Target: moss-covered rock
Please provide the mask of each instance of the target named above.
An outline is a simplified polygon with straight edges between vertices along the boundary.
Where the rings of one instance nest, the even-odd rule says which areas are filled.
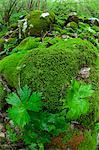
[[[36,35],[34,36],[40,36],[45,32],[49,30],[50,30],[50,29],[55,21],[55,17],[54,13],[50,12],[48,13],[49,15],[45,17],[42,16],[42,13],[44,12],[40,11],[31,11],[33,12],[29,12],[31,13],[26,16],[26,17],[28,25],[27,31],[26,31],[28,35],[31,35],[29,36],[34,35],[32,36]]]
[[[96,48],[89,42],[85,40],[77,39],[70,39],[68,40],[59,42],[48,48],[39,48],[22,53],[15,53],[5,58],[1,61],[0,62],[0,74],[2,74],[10,86],[17,88],[19,85],[23,86],[27,84],[32,87],[33,90],[43,92],[43,94],[50,105],[49,104],[49,109],[57,109],[57,105],[59,108],[59,100],[62,94],[62,90],[64,86],[68,84],[72,78],[76,77],[81,67],[86,66],[90,67],[93,72],[96,72],[96,67],[95,69],[97,55],[96,50]],[[93,78],[97,79],[97,74],[95,73]],[[94,81],[94,83],[92,82],[93,85],[97,84],[98,81]]]
[[[73,29],[77,29],[78,27],[77,23],[73,22],[71,22],[67,24],[66,27],[69,27]]]

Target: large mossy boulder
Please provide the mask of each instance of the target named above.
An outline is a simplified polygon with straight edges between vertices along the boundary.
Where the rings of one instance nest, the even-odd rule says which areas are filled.
[[[88,82],[92,83],[95,89],[98,87],[99,83],[97,79],[96,64],[97,55],[96,48],[89,42],[85,40],[77,39],[67,39],[69,40],[59,42],[48,48],[38,48],[24,52],[25,53],[15,53],[7,57],[0,61],[0,74],[3,76],[10,86],[16,88],[20,86],[22,87],[26,84],[30,86],[34,91],[38,91],[43,93],[43,95],[48,103],[49,105],[49,110],[54,110],[58,108],[60,103],[59,104],[59,100],[63,93],[64,88],[69,84],[72,78],[76,78],[79,72],[82,67],[87,66],[91,69],[90,77],[88,78]]]
[[[26,32],[28,33],[25,33],[31,36],[40,36],[44,34],[45,32],[50,30],[53,25],[54,22],[55,24],[55,16],[53,12],[50,12],[44,13],[41,11],[33,11],[29,13],[25,18],[27,21],[27,30]]]

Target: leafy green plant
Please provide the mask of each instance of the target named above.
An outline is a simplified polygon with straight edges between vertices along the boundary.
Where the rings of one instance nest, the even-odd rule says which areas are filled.
[[[67,94],[64,100],[63,101],[63,105],[61,110],[57,113],[50,113],[46,110],[43,110],[43,103],[41,95],[41,93],[36,92],[32,92],[30,88],[27,86],[24,87],[19,89],[16,93],[11,93],[6,100],[8,104],[12,105],[12,107],[8,109],[8,114],[10,118],[14,123],[15,126],[19,127],[22,133],[22,138],[26,145],[29,145],[29,149],[39,149],[43,150],[44,148],[44,144],[50,142],[52,137],[57,136],[62,133],[63,133],[68,129],[69,125],[69,120],[72,120],[77,119],[82,115],[87,113],[89,109],[89,103],[86,98],[90,96],[91,96],[92,93],[91,86],[89,85],[82,84],[74,80],[73,80],[71,84],[71,87],[68,89]],[[13,139],[16,140],[15,136],[12,132],[12,130],[10,130],[9,135],[13,134]]]
[[[13,143],[19,140],[16,133],[14,131],[8,124],[6,127],[6,130],[7,128],[6,135],[7,139],[11,141]]]
[[[60,113],[54,114],[46,112],[48,111],[43,111],[43,104],[41,96],[41,93],[34,92],[32,93],[28,86],[26,86],[21,89],[21,88],[16,92],[18,93],[11,93],[6,100],[8,104],[12,105],[12,107],[8,109],[8,114],[10,118],[14,123],[14,125],[19,127],[23,134],[23,139],[26,144],[33,144],[30,146],[35,146],[36,143],[38,148],[43,147],[42,144],[50,142],[51,138],[54,136],[56,136],[63,132],[68,128],[68,123],[67,125],[64,115],[63,117]]]
[[[63,108],[66,112],[66,118],[70,120],[74,119],[78,119],[81,115],[87,114],[87,113],[89,109],[90,103],[89,105],[88,97],[90,97],[92,95],[93,91],[91,87],[91,85],[87,85],[83,83],[77,82],[76,80],[72,80],[71,85],[72,86],[68,89],[67,94],[64,100],[63,101]]]
[[[26,87],[23,87],[23,89],[19,89],[18,92],[18,94],[14,93],[11,93],[6,100],[8,104],[11,104],[12,106],[13,107],[8,109],[8,113],[11,119],[14,121],[15,125],[18,125],[20,127],[24,127],[28,122],[29,124],[30,118],[30,117],[28,113],[28,109],[29,110],[36,112],[39,112],[41,108],[41,94],[36,92],[35,92],[31,94],[31,89],[28,88],[28,86],[24,86]]]

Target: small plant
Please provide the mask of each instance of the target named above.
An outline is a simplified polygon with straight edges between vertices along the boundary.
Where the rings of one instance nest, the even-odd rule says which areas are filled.
[[[49,113],[47,111],[43,111],[43,104],[42,100],[41,93],[35,92],[32,93],[28,86],[26,86],[21,89],[18,90],[17,93],[11,93],[6,100],[8,104],[12,105],[12,107],[8,109],[8,114],[10,118],[14,123],[15,126],[19,127],[21,131],[23,134],[23,139],[25,142],[25,143],[30,145],[30,147],[35,147],[36,150],[36,147],[43,147],[43,144],[48,143],[50,142],[52,137],[55,136],[56,136],[65,131],[68,127],[68,125],[65,120],[65,117],[63,116],[59,113],[55,114]]]
[[[11,93],[6,100],[8,104],[11,104],[12,106],[12,108],[9,108],[8,111],[9,116],[11,120],[14,120],[12,121],[16,124],[14,125],[18,125],[18,126],[23,128],[28,122],[29,124],[30,118],[28,111],[31,110],[29,111],[39,112],[41,108],[42,104],[41,103],[41,94],[36,92],[35,92],[31,94],[31,89],[28,88],[28,86],[24,86],[26,87],[23,87],[23,89],[19,89],[17,94],[15,93]]]
[[[90,85],[81,84],[73,79],[70,89],[67,91],[67,95],[63,101],[63,105],[61,111],[57,113],[50,113],[46,110],[43,110],[43,103],[41,93],[36,92],[32,92],[30,88],[26,86],[21,89],[21,88],[16,92],[18,93],[11,93],[6,100],[8,104],[12,105],[12,107],[8,109],[8,114],[10,118],[14,123],[15,126],[19,127],[20,130],[22,134],[22,138],[26,145],[29,145],[29,149],[44,149],[44,144],[51,142],[51,140],[54,136],[58,136],[62,133],[63,133],[68,129],[70,120],[78,119],[81,115],[83,115],[87,113],[89,109],[89,103],[86,98],[90,96],[91,96],[92,92],[91,87]],[[16,140],[15,133],[14,135],[11,129],[8,135],[13,135],[13,139],[11,140]]]
[[[66,118],[70,120],[77,119],[82,115],[87,114],[87,113],[89,109],[89,105],[90,105],[88,100],[88,96],[89,97],[92,95],[93,91],[91,87],[91,85],[87,85],[82,83],[80,83],[75,80],[74,79],[71,83],[71,87],[68,89],[67,94],[64,100],[63,101],[63,108],[65,112],[66,110]]]

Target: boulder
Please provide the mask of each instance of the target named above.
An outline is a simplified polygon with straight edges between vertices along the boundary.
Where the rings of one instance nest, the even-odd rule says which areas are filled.
[[[0,61],[0,73],[5,79],[10,87],[18,88],[20,86],[28,85],[35,91],[37,91],[42,92],[48,105],[48,109],[54,111],[58,109],[60,105],[60,103],[59,99],[64,95],[64,90],[66,93],[66,86],[70,83],[71,79],[76,77],[82,67],[87,66],[89,67],[91,72],[88,81],[90,80],[95,89],[98,87],[99,81],[97,77],[96,69],[97,51],[97,50],[90,42],[76,38],[77,39],[69,39],[65,41],[64,40],[53,45],[48,48],[43,48],[45,47],[32,49],[23,53],[15,53],[11,55],[6,57]],[[96,102],[98,98],[94,97],[94,99]]]

